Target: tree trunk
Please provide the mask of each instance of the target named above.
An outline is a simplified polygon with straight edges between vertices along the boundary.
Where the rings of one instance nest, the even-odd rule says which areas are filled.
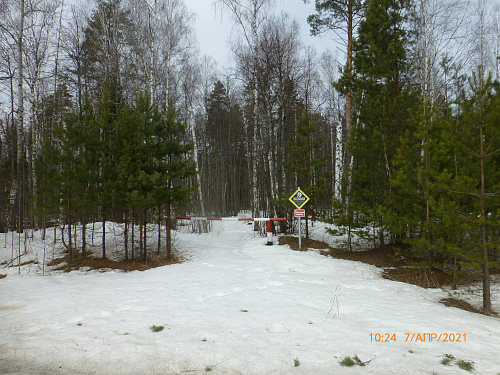
[[[24,78],[23,73],[23,38],[25,9],[25,0],[20,0],[20,17],[18,43],[18,107],[17,130],[17,190],[18,218],[18,223],[17,227],[18,233],[23,233],[23,212],[22,208],[23,192],[23,188],[24,184],[23,179],[23,144],[24,112],[24,105],[23,82]]]
[[[129,226],[128,219],[128,209],[125,209],[125,219],[124,238],[124,244],[125,256],[125,260],[128,260],[128,230]]]
[[[139,253],[142,261],[144,261],[143,254],[143,215],[141,211],[139,214]]]
[[[147,214],[146,212],[144,216],[143,231],[144,231],[143,238],[144,243],[143,246],[143,261],[146,261],[147,259]]]
[[[193,108],[191,103],[189,111],[190,115],[189,126],[193,142],[193,147],[194,147],[193,151],[195,163],[196,173],[196,178],[198,186],[198,196],[200,203],[201,212],[201,216],[205,217],[205,213],[204,204],[202,190],[201,180],[201,176],[199,167],[198,162],[198,150],[196,134],[194,127],[194,113]]]
[[[160,254],[161,240],[161,232],[162,214],[162,209],[160,205],[158,208],[158,238],[157,253]]]
[[[104,212],[103,211],[102,228],[103,226],[102,244],[102,259],[106,259],[106,220]]]
[[[346,64],[348,84],[346,96],[345,113],[345,128],[344,155],[343,175],[344,189],[345,192],[342,197],[343,204],[346,204],[348,211],[350,204],[349,199],[351,187],[351,182],[350,169],[352,161],[352,157],[349,152],[347,146],[351,136],[352,130],[353,91],[352,85],[353,73],[353,43],[354,21],[354,13],[352,1],[348,0],[347,31],[348,35],[347,42],[347,60]]]
[[[486,224],[487,218],[485,205],[486,201],[485,186],[485,178],[484,165],[485,153],[484,148],[483,125],[481,122],[480,127],[480,151],[481,185],[480,195],[481,215],[481,223],[483,262],[483,313],[487,315],[491,315],[491,301],[490,286],[489,263],[489,254],[487,244],[487,237]]]
[[[68,264],[72,264],[73,259],[72,238],[72,233],[71,224],[72,226],[71,209],[70,190],[68,187],[67,196],[67,200],[68,198],[67,205],[67,212],[68,232],[68,242],[69,240],[68,247]]]
[[[87,252],[86,247],[86,217],[85,214],[82,218],[82,254],[85,256]]]
[[[252,170],[252,198],[253,216],[258,216],[259,205],[258,186],[257,188],[258,180],[257,160],[259,160],[259,154],[260,150],[259,143],[258,98],[257,78],[258,56],[258,35],[257,16],[256,1],[253,2],[254,8],[253,12],[252,25],[253,37],[254,37],[252,49],[253,59],[253,79],[254,83],[253,94],[254,105],[253,112],[253,148],[252,153],[253,157]],[[258,228],[257,223],[255,221],[254,230]]]
[[[171,236],[172,220],[171,216],[172,214],[171,209],[171,205],[167,203],[167,207],[166,232],[166,246],[167,258],[170,259],[172,258],[172,245],[171,240],[172,242]]]
[[[156,34],[157,9],[157,0],[155,2],[153,13],[153,24],[151,24],[151,8],[149,11],[149,24],[151,40],[150,45],[150,57],[149,80],[149,90],[151,102],[154,103],[154,88],[153,90],[154,85],[153,78],[154,74],[155,52],[154,48],[155,44]],[[168,96],[167,99],[168,101]]]
[[[134,255],[135,237],[135,210],[133,210],[132,215],[132,227],[131,246],[131,260],[134,261]]]

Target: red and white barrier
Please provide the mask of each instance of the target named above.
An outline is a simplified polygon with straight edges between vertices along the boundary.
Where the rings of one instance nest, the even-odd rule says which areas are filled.
[[[189,220],[212,221],[253,221],[268,222],[266,227],[267,231],[267,244],[272,246],[273,242],[273,238],[272,233],[273,229],[272,224],[275,221],[286,221],[286,218],[236,218],[232,217],[228,218],[202,217],[176,217],[175,220]]]

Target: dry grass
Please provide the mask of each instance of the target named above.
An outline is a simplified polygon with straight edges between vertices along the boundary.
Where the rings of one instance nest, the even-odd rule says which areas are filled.
[[[466,311],[477,313],[481,313],[483,312],[479,310],[474,307],[465,301],[453,298],[445,298],[440,300],[440,303],[450,307],[454,307],[459,308]]]
[[[117,261],[90,256],[85,256],[80,253],[74,255],[71,264],[68,263],[68,255],[58,258],[48,264],[50,266],[58,266],[55,270],[60,270],[68,272],[84,268],[88,270],[100,270],[104,271],[109,269],[120,270],[127,272],[138,270],[143,271],[150,269],[167,265],[180,263],[183,261],[177,257],[169,258],[164,255],[157,256],[144,262],[136,260],[129,260]]]
[[[452,276],[438,270],[431,270],[416,268],[401,267],[397,268],[384,269],[383,277],[390,280],[403,282],[419,286],[423,288],[438,288],[444,285],[452,284]]]

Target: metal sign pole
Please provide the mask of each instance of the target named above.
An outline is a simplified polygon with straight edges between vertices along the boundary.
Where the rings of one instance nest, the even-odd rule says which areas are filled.
[[[301,235],[302,237],[301,228],[301,217],[305,215],[305,211],[300,209],[311,199],[299,188],[296,191],[289,199],[292,204],[298,209],[294,211],[294,216],[299,218],[298,219],[299,231],[298,230],[299,236],[299,249],[302,249],[302,240]],[[299,213],[298,211],[303,211]]]
[[[298,220],[299,229],[298,233],[299,237],[299,249],[302,249],[301,232],[301,217],[299,217]]]

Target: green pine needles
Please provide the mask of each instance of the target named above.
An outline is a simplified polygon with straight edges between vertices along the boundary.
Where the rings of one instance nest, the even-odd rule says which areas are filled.
[[[500,245],[500,129],[500,92],[491,75],[481,66],[468,77],[457,76],[455,84],[460,87],[452,99],[448,97],[438,102],[432,96],[416,87],[410,64],[414,37],[405,31],[411,13],[408,1],[371,0],[366,11],[366,17],[359,23],[358,38],[353,44],[353,68],[351,86],[356,105],[353,112],[353,127],[347,142],[350,159],[345,162],[342,196],[336,201],[331,220],[347,233],[347,247],[351,250],[354,237],[370,241],[373,248],[393,245],[398,255],[404,257],[410,266],[417,267],[431,280],[433,269],[440,269],[452,275],[453,285],[458,285],[463,274],[472,270],[480,270],[483,274],[483,313],[491,315],[489,278],[490,268],[498,266],[498,249]],[[442,66],[453,71],[453,66]]]
[[[81,109],[68,110],[61,121],[56,124],[51,138],[44,139],[36,167],[36,175],[39,182],[37,205],[48,221],[63,215],[69,227],[76,219],[84,224],[90,220],[95,220],[97,211],[103,223],[113,217],[124,217],[127,225],[134,221],[142,229],[150,219],[152,210],[168,218],[175,207],[180,207],[189,201],[193,187],[187,184],[189,178],[196,173],[194,161],[189,157],[194,145],[185,138],[186,126],[178,120],[178,113],[172,105],[165,111],[153,103],[147,94],[139,92],[131,103],[112,96],[111,90],[105,90],[102,98],[97,105],[89,100],[84,103]],[[141,241],[140,258],[145,261],[147,244]],[[105,237],[103,237],[102,255],[105,259]],[[167,240],[167,252],[172,248]],[[127,249],[124,258],[128,259]],[[72,252],[70,247],[70,262]]]

